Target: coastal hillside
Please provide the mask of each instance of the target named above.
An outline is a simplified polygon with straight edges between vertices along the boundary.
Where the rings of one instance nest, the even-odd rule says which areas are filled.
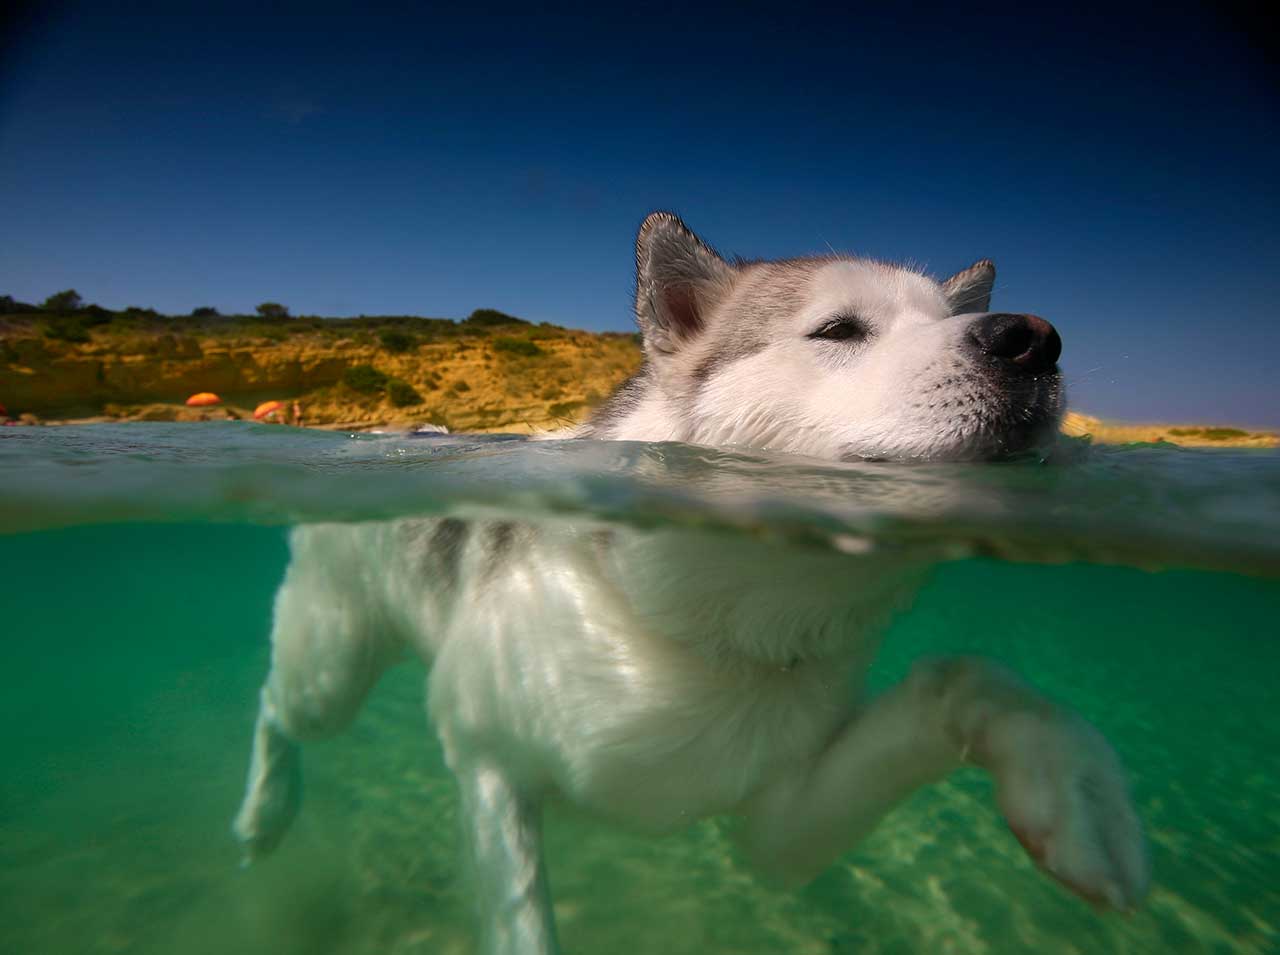
[[[1076,436],[1088,436],[1097,443],[1114,444],[1145,443],[1161,441],[1187,447],[1238,447],[1271,448],[1280,447],[1280,433],[1211,425],[1187,425],[1149,424],[1105,421],[1096,417],[1076,412],[1069,412],[1064,419],[1061,430],[1066,434]]]
[[[307,426],[354,429],[411,427],[432,422],[455,430],[529,432],[577,422],[641,364],[638,337],[625,333],[595,333],[530,322],[485,308],[462,320],[394,316],[339,319],[290,316],[283,306],[265,302],[254,316],[223,316],[208,308],[186,316],[163,316],[144,308],[115,312],[69,300],[61,307],[23,305],[0,295],[0,403],[10,416],[31,423],[100,420],[195,420],[250,416],[261,401],[285,401],[282,418],[291,418],[295,401]],[[1126,424],[1070,412],[1062,431],[1104,443],[1165,442],[1196,447],[1278,447],[1280,435],[1221,426]],[[186,398],[197,392],[215,392],[222,401],[214,407],[187,407]]]
[[[345,319],[293,318],[286,315],[164,317],[142,310],[54,315],[37,311],[0,316],[0,401],[12,416],[43,422],[105,418],[116,420],[191,420],[251,415],[255,405],[265,400],[297,401],[306,425],[355,428],[432,422],[457,430],[531,431],[574,422],[640,365],[640,348],[632,334],[582,332],[547,324],[535,325],[492,310],[479,310],[463,321],[401,317]],[[223,401],[213,408],[187,408],[184,399],[196,392],[215,392]]]

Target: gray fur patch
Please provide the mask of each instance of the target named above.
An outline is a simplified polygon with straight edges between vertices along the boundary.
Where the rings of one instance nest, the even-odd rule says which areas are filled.
[[[803,302],[808,281],[813,271],[832,260],[825,258],[809,258],[767,263],[742,263],[740,282],[711,323],[710,340],[703,355],[689,373],[695,388],[701,388],[718,372],[729,365],[758,353],[768,346],[770,331],[775,324],[790,317]]]
[[[600,437],[606,435],[612,425],[632,413],[652,387],[649,369],[646,365],[619,385],[612,395],[593,412],[580,433],[580,437]]]
[[[482,577],[486,579],[493,577],[505,564],[506,560],[517,544],[520,528],[516,523],[508,521],[498,521],[484,525],[483,542],[484,550],[481,569]]]
[[[446,518],[439,522],[432,533],[428,546],[428,550],[443,585],[450,590],[456,590],[459,581],[462,558],[469,532],[467,522],[454,518]]]
[[[732,340],[724,346],[713,350],[702,359],[692,370],[691,377],[696,387],[700,388],[722,368],[739,360],[747,358],[764,349],[767,343],[762,340],[755,341],[739,338]]]

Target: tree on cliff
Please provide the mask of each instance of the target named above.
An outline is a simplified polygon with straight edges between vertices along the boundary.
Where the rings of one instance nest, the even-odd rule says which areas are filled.
[[[68,289],[48,297],[43,304],[43,309],[54,312],[67,312],[76,311],[82,308],[83,304],[81,296],[73,289]]]
[[[11,295],[0,295],[0,314],[10,314],[29,313],[39,311],[39,307],[28,303],[15,300]]]
[[[273,302],[265,302],[256,307],[257,313],[262,317],[268,319],[281,319],[289,317],[289,311],[287,307],[281,304]]]

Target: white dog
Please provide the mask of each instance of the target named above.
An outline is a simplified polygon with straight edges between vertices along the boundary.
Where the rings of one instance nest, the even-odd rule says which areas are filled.
[[[299,527],[292,534],[292,560],[275,602],[272,670],[262,691],[247,793],[234,827],[249,859],[273,849],[296,812],[301,792],[298,741],[334,734],[348,725],[381,673],[411,650],[430,664],[429,708],[461,790],[487,952],[544,954],[557,946],[540,841],[540,804],[551,793],[626,823],[665,831],[711,814],[739,814],[747,852],[762,865],[803,879],[819,873],[910,792],[969,762],[992,772],[1008,824],[1034,858],[1064,884],[1096,903],[1126,910],[1141,901],[1149,882],[1144,842],[1117,756],[1092,726],[992,663],[966,658],[922,662],[902,684],[873,700],[858,692],[884,621],[915,589],[928,560],[903,550],[857,556],[779,548],[764,539],[735,539],[730,553],[713,536],[676,529],[645,531],[563,522],[532,526],[497,520],[442,519]],[[1063,408],[1057,332],[1035,316],[987,313],[995,267],[985,260],[942,283],[905,268],[845,257],[729,264],[668,213],[645,220],[637,240],[637,314],[646,364],[574,437],[764,447],[830,459],[977,460],[1025,449],[1055,431]]]

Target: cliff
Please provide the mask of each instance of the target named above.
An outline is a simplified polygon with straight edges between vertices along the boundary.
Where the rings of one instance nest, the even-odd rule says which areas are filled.
[[[94,327],[77,326],[69,341],[31,316],[0,318],[0,400],[14,416],[22,414],[44,421],[103,417],[127,420],[181,420],[223,416],[227,407],[243,417],[265,399],[299,400],[307,425],[354,427],[435,422],[457,430],[525,430],[547,428],[575,420],[640,365],[640,350],[633,335],[592,333],[524,323],[475,325],[429,320],[291,320],[274,323],[110,322]],[[182,404],[190,394],[212,390],[225,402],[217,409],[189,409]]]

